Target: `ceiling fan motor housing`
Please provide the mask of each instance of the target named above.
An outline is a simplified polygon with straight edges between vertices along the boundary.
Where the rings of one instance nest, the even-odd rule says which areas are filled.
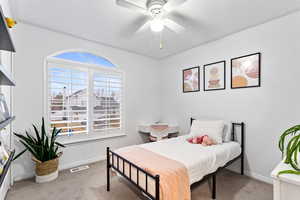
[[[168,2],[165,0],[148,0],[147,3],[147,7],[149,11],[149,13],[150,11],[152,15],[156,16],[161,14],[162,12],[163,6]]]

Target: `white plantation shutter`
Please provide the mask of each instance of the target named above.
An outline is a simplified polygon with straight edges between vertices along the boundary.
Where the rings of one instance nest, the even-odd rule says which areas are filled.
[[[55,127],[62,129],[62,136],[67,134],[71,135],[81,133],[87,133],[88,129],[88,72],[75,69],[57,67],[54,63],[53,66],[48,68],[48,106],[48,116],[50,121],[51,129]]]
[[[85,65],[73,63],[69,63],[55,60],[47,61],[47,82],[46,86],[47,104],[47,115],[51,130],[55,127],[63,129],[61,135],[78,135],[94,133],[102,135],[113,134],[123,134],[123,119],[122,115],[123,87],[123,75],[121,71],[114,69],[107,69],[103,67]]]
[[[93,123],[92,127],[94,131],[109,133],[115,133],[122,130],[122,125],[122,97],[123,85],[122,74],[115,73],[113,74],[102,72],[95,72],[93,78],[93,103],[94,101],[93,108]]]

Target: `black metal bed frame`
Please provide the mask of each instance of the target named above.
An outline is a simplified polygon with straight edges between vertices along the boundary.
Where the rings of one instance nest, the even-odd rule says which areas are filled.
[[[107,191],[110,192],[110,173],[111,169],[113,169],[131,183],[138,189],[144,193],[149,199],[154,200],[160,200],[160,175],[153,175],[121,156],[111,150],[108,146],[106,152],[107,156]],[[231,140],[238,142],[238,138],[237,138],[235,129],[238,125],[241,129],[241,139],[240,143],[241,147],[241,154],[232,160],[225,164],[225,166],[219,168],[214,172],[205,176],[202,180],[212,178],[212,199],[216,199],[216,176],[219,171],[227,167],[239,159],[241,163],[241,167],[240,171],[241,175],[244,175],[244,135],[245,125],[242,121],[241,123],[232,123],[232,127]],[[149,192],[148,187],[149,186],[148,182],[151,178],[155,183],[155,195],[153,195]],[[145,177],[145,188],[142,187],[139,178],[143,173]],[[135,180],[133,180],[132,173],[132,169],[136,169],[136,175]],[[129,166],[129,174],[126,174],[125,166]],[[191,124],[195,119],[191,118]]]

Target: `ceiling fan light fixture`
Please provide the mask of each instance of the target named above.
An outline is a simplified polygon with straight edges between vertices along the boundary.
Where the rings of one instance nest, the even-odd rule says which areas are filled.
[[[151,14],[153,17],[154,15],[154,17],[162,14],[162,10],[164,5],[165,5],[167,1],[165,0],[149,0],[147,1],[147,5],[146,5],[148,10]]]
[[[151,25],[150,26],[152,31],[155,32],[160,32],[164,29],[164,25],[162,20],[160,19],[154,19],[151,21]]]

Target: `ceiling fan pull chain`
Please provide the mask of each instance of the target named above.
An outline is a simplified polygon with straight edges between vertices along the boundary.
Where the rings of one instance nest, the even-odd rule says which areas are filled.
[[[160,32],[160,49],[163,49],[163,45],[162,36],[162,32],[164,31]]]

